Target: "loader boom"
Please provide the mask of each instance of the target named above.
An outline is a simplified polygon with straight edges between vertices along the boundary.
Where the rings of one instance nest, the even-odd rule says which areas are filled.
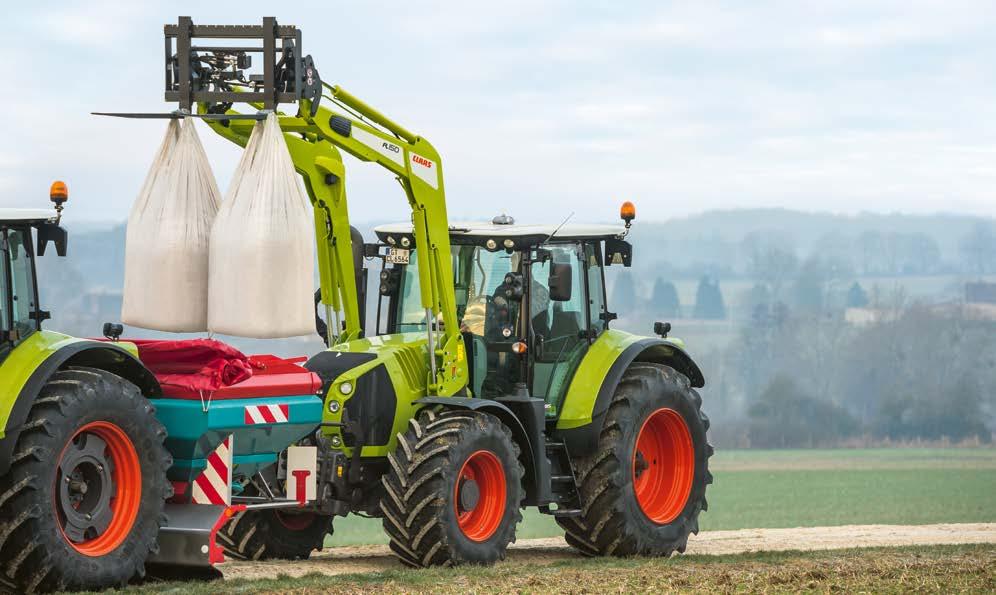
[[[345,170],[339,148],[362,161],[375,162],[394,174],[405,191],[412,214],[422,305],[426,312],[430,352],[429,394],[452,395],[466,387],[468,376],[467,365],[457,317],[445,195],[440,156],[427,140],[410,132],[342,89],[331,86],[329,99],[359,115],[363,121],[301,99],[297,115],[277,114],[295,167],[302,177],[314,209],[322,302],[332,314],[344,313],[342,327],[329,320],[330,344],[345,342],[359,337],[362,329],[352,250],[345,182]],[[254,121],[235,119],[206,121],[220,135],[243,147],[247,145]],[[209,105],[200,102],[197,110],[202,114],[208,113]]]

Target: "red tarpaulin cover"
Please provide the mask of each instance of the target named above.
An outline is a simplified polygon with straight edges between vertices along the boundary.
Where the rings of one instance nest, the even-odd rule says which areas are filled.
[[[238,350],[222,342],[210,339],[193,339],[191,340],[129,340],[138,347],[140,359],[156,377],[161,385],[196,391],[213,391],[242,382],[253,376],[253,367],[248,357]]]

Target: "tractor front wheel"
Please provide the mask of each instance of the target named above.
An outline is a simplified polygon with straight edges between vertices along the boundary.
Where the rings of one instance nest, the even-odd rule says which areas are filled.
[[[384,528],[390,539],[390,547],[403,564],[420,567],[467,563],[488,565],[504,558],[508,544],[514,540],[515,528],[521,518],[520,506],[523,496],[522,483],[523,467],[519,460],[519,451],[508,428],[495,417],[487,413],[464,411],[426,412],[410,421],[408,431],[398,436],[398,447],[389,457],[390,469],[383,479],[385,494],[381,501]]]
[[[167,433],[154,414],[154,408],[135,385],[107,371],[78,367],[56,372],[37,396],[16,442],[11,470],[0,481],[0,572],[22,592],[61,590],[98,590],[127,584],[131,579],[144,576],[146,557],[155,550],[166,498],[173,493],[165,473],[173,461],[163,445]]]
[[[698,515],[707,508],[705,487],[713,481],[707,463],[713,451],[707,440],[708,420],[701,410],[701,399],[684,375],[667,366],[650,363],[635,363],[625,373],[616,390],[602,429],[595,455],[574,459],[582,507],[582,516],[556,519],[565,530],[568,543],[586,555],[646,555],[667,556],[675,551],[684,552],[689,534],[698,532]]]

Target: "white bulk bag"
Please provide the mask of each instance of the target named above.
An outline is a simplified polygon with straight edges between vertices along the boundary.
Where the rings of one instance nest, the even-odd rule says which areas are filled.
[[[314,332],[313,298],[314,240],[314,220],[310,203],[301,188],[276,116],[271,113],[265,121],[256,124],[212,229],[210,253],[209,328],[212,332],[252,338],[273,338],[306,335]]]
[[[126,239],[125,278],[121,320],[126,324],[143,328],[174,332],[198,332],[207,330],[208,256],[210,232],[220,201],[220,193],[192,119],[188,119],[181,127],[176,120],[170,122],[167,132],[128,219]]]

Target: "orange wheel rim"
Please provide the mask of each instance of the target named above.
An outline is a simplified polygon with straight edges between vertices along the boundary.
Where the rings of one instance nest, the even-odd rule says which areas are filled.
[[[136,520],[141,502],[142,486],[141,464],[132,441],[120,427],[108,421],[96,421],[85,425],[77,431],[67,443],[60,454],[57,467],[54,493],[56,513],[64,539],[76,551],[86,556],[97,557],[106,555],[118,548],[127,538]]]
[[[688,500],[693,482],[695,467],[694,447],[687,424],[678,412],[669,408],[662,408],[653,412],[644,422],[637,437],[632,459],[633,485],[637,501],[644,514],[653,522],[660,525],[670,523],[680,515]]]
[[[316,515],[313,513],[302,513],[292,514],[276,510],[275,515],[282,526],[291,531],[301,531],[310,527],[314,521]]]
[[[453,503],[460,531],[469,539],[478,542],[484,542],[495,533],[501,524],[506,509],[506,480],[503,466],[495,454],[486,450],[479,450],[470,455],[460,469],[454,486]]]

